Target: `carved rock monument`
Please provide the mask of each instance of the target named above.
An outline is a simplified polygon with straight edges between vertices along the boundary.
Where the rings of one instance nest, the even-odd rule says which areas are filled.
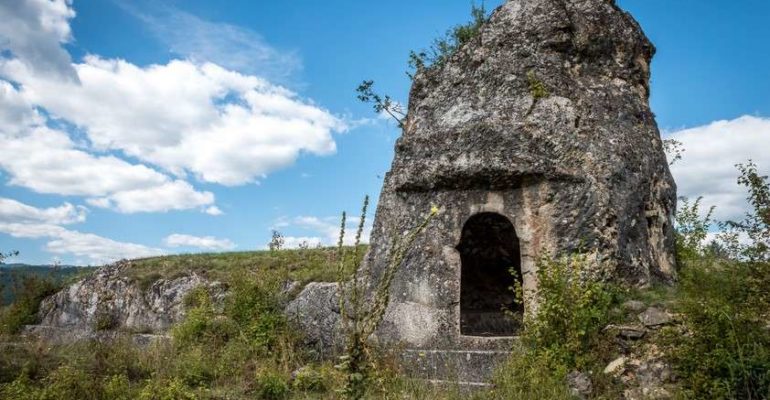
[[[428,378],[446,378],[456,368],[456,380],[476,382],[488,376],[491,357],[503,357],[518,327],[502,314],[502,305],[521,313],[509,288],[515,280],[508,268],[514,268],[525,291],[536,289],[535,271],[537,258],[545,254],[590,253],[619,280],[635,285],[675,279],[673,221],[676,188],[666,161],[658,128],[648,102],[651,59],[655,50],[633,18],[609,0],[511,0],[496,10],[477,36],[443,63],[416,73],[410,95],[408,117],[378,204],[367,266],[375,280],[387,265],[393,235],[402,235],[421,222],[433,204],[441,210],[410,251],[392,283],[390,304],[376,337],[380,342],[405,345],[407,355]],[[453,364],[452,358],[462,358],[462,365]]]

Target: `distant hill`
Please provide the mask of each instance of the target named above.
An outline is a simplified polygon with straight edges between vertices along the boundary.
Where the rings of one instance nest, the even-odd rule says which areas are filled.
[[[14,282],[26,276],[32,275],[51,279],[57,282],[64,283],[81,275],[92,271],[94,267],[65,266],[41,265],[32,265],[16,263],[10,264],[0,264],[0,299],[2,299],[2,304],[7,304],[14,300]]]

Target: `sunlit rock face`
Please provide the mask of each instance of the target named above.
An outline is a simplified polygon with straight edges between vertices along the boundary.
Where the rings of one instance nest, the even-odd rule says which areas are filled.
[[[142,333],[164,335],[175,324],[182,321],[186,313],[184,301],[186,295],[196,288],[205,288],[211,294],[214,304],[221,306],[226,294],[226,287],[218,282],[211,282],[194,273],[170,279],[159,279],[143,284],[127,277],[126,271],[131,268],[131,261],[121,261],[99,269],[91,275],[70,285],[42,301],[39,312],[39,324],[27,328],[28,332],[49,339],[65,342],[94,338],[111,337],[115,332],[132,333]]]
[[[675,279],[672,215],[675,208],[675,184],[668,168],[658,128],[649,106],[650,61],[655,50],[634,19],[609,0],[511,0],[496,10],[477,37],[457,51],[446,63],[420,72],[414,78],[403,135],[397,142],[394,160],[379,201],[367,266],[375,282],[387,265],[394,238],[401,237],[423,220],[434,204],[441,210],[409,251],[393,282],[389,307],[376,339],[418,349],[478,349],[508,346],[503,338],[516,335],[516,325],[499,322],[500,306],[510,304],[510,296],[493,284],[512,285],[499,273],[508,263],[526,292],[535,290],[536,259],[545,254],[589,253],[611,278],[635,285]],[[481,213],[489,217],[490,232],[468,222]],[[470,285],[485,293],[473,293],[462,286]],[[474,275],[476,282],[462,278]]]

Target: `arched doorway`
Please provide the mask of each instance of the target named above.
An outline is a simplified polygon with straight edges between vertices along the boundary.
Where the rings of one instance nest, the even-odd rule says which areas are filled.
[[[475,215],[468,219],[463,228],[460,242],[457,248],[461,256],[460,330],[462,335],[479,336],[512,336],[518,329],[520,322],[504,311],[508,310],[519,315],[523,315],[523,305],[516,301],[515,295],[511,289],[517,279],[520,285],[522,281],[519,241],[512,223],[505,217],[496,213],[486,212]],[[515,272],[515,276],[511,273],[511,269]]]

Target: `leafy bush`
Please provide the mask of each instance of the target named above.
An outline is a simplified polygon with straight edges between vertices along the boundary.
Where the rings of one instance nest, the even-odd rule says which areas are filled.
[[[600,269],[597,263],[590,260],[589,256],[579,254],[555,259],[544,256],[538,264],[537,277],[538,287],[535,295],[537,300],[537,311],[525,320],[524,342],[543,353],[558,366],[581,369],[593,362],[592,350],[597,348],[601,330],[610,322],[610,310],[617,297],[618,290],[604,281],[589,276],[588,272]]]
[[[175,378],[176,379],[164,380],[149,380],[139,394],[138,399],[141,400],[194,400],[198,399],[194,391],[190,389],[179,379]]]
[[[327,369],[310,366],[306,366],[297,371],[292,383],[293,388],[299,391],[308,392],[317,392],[321,393],[330,390],[330,384],[333,380],[331,372]]]
[[[112,375],[104,380],[103,386],[104,398],[114,400],[129,400],[132,398],[130,388],[130,383],[129,378],[125,375]]]
[[[238,328],[234,322],[225,316],[216,315],[209,293],[205,288],[200,287],[189,292],[183,301],[187,306],[187,314],[184,321],[174,327],[172,333],[175,343],[181,348],[188,348],[197,345],[208,345],[212,347],[219,347],[238,334]]]
[[[46,278],[33,275],[29,275],[18,279],[14,284],[14,295],[15,301],[11,304],[0,309],[0,334],[15,334],[19,332],[24,325],[35,323],[41,301],[46,297],[53,294],[59,289],[59,285]]]
[[[605,363],[601,330],[611,321],[611,308],[618,302],[620,290],[602,279],[600,266],[587,255],[578,254],[555,259],[547,256],[540,258],[537,267],[538,287],[531,300],[536,301],[537,306],[525,319],[520,343],[514,350],[514,354],[495,376],[496,388],[488,394],[492,398],[533,398],[564,399],[571,398],[566,382],[566,375],[572,370],[591,371],[599,370]],[[516,295],[521,296],[523,292],[518,287]]]
[[[287,323],[280,304],[281,300],[279,296],[280,291],[278,281],[274,279],[261,279],[242,277],[234,281],[230,288],[230,292],[225,309],[225,314],[237,323],[244,335],[249,338],[254,347],[265,354],[273,350],[277,346],[280,336],[287,333]]]
[[[442,37],[435,39],[433,43],[428,49],[417,52],[411,51],[409,57],[409,67],[418,72],[433,66],[442,66],[458,49],[478,36],[482,26],[487,20],[487,13],[484,5],[478,6],[474,4],[471,9],[471,20],[464,24],[457,25],[448,30]]]
[[[103,398],[99,382],[93,379],[83,371],[72,367],[68,365],[63,365],[51,373],[46,379],[46,384],[40,395],[40,400],[68,400],[73,399],[92,400],[98,400]]]
[[[268,400],[279,400],[287,398],[290,392],[289,385],[285,377],[271,371],[266,371],[258,374],[256,378],[257,395],[259,399]]]
[[[687,202],[677,215],[677,250],[681,257],[681,279],[677,307],[682,317],[682,328],[667,331],[668,351],[683,385],[683,397],[690,398],[730,399],[737,398],[755,399],[770,398],[770,330],[767,323],[770,306],[770,254],[767,243],[770,233],[770,190],[766,177],[758,176],[755,164],[738,165],[741,175],[737,183],[747,187],[749,204],[753,207],[743,221],[719,224],[728,231],[720,235],[720,241],[709,246],[702,246],[710,223],[710,212],[705,218],[699,217],[697,200],[691,207]],[[748,244],[737,241],[740,235],[748,237]]]

